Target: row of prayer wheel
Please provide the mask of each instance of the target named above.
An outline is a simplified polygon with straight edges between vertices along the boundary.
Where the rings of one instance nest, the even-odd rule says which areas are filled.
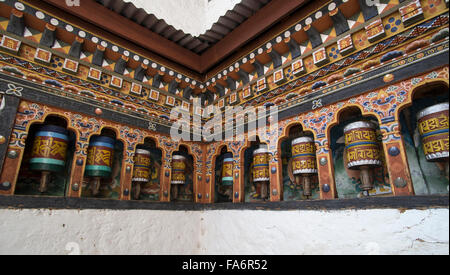
[[[344,129],[346,153],[345,157],[347,168],[361,171],[361,190],[368,191],[374,187],[370,176],[370,170],[382,165],[382,157],[376,131],[377,127],[373,122],[359,121],[347,125]],[[52,125],[44,125],[39,128],[35,136],[30,163],[30,170],[42,172],[39,192],[46,192],[48,177],[51,173],[58,173],[64,170],[69,139],[68,131],[64,128]],[[417,120],[423,148],[426,159],[431,162],[446,162],[448,174],[449,148],[449,103],[443,103],[426,108],[417,114]],[[85,175],[94,181],[93,195],[98,194],[101,179],[111,177],[115,142],[113,138],[102,136],[96,136],[90,139]],[[314,139],[308,137],[301,137],[292,141],[292,170],[298,185],[303,176],[304,193],[307,197],[311,196],[311,177],[318,173],[316,159]],[[253,153],[253,169],[252,174],[254,183],[262,183],[267,190],[270,181],[270,174],[269,169],[270,155],[266,145],[261,145]],[[137,183],[149,182],[151,166],[151,154],[148,150],[137,149],[135,159],[135,167],[132,180]],[[172,162],[172,176],[171,183],[175,188],[186,183],[186,157],[174,154]],[[222,185],[229,186],[233,185],[233,156],[230,152],[224,156],[222,172]],[[265,189],[262,196],[267,196]]]
[[[370,170],[382,166],[382,155],[379,143],[377,137],[377,125],[371,122],[365,121],[358,121],[349,124],[344,128],[345,142],[345,160],[348,169],[360,171],[361,185],[361,189],[369,194],[369,191],[373,189],[373,181],[370,175]],[[443,103],[426,108],[417,114],[417,120],[423,148],[426,159],[431,162],[446,162],[446,172],[448,177],[449,147],[449,103]],[[295,178],[296,184],[300,184],[301,177],[303,180],[304,195],[308,198],[312,195],[311,190],[311,177],[318,173],[314,140],[309,137],[301,137],[292,141],[292,171]],[[256,183],[269,181],[269,153],[266,146],[262,146],[255,150],[253,156],[253,182]]]
[[[66,158],[69,139],[68,131],[63,127],[52,125],[45,125],[40,127],[36,133],[33,145],[30,161],[30,170],[37,171],[42,173],[39,190],[42,194],[47,191],[48,183],[48,178],[51,173],[60,173],[65,169],[66,163]],[[91,139],[88,151],[87,163],[85,170],[85,176],[93,178],[94,182],[93,194],[97,194],[100,186],[100,179],[111,177],[112,167],[112,163],[114,151],[115,140],[111,138],[102,136],[96,136]]]

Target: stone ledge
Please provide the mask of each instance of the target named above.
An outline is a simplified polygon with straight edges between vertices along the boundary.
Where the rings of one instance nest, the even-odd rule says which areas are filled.
[[[227,210],[251,210],[274,211],[311,210],[321,210],[325,211],[338,210],[392,209],[399,209],[403,210],[412,209],[449,208],[449,195],[434,195],[432,196],[413,196],[391,197],[378,197],[354,199],[321,200],[311,201],[276,202],[258,203],[228,203],[206,204],[182,203],[167,203],[135,201],[127,201],[96,199],[80,198],[50,197],[20,196],[0,196],[0,209],[78,209],[85,210],[94,209],[117,210],[150,210],[173,211],[204,211]]]

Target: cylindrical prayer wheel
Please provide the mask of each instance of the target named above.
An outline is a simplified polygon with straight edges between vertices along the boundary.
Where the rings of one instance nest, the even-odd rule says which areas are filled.
[[[86,176],[91,177],[106,178],[111,176],[112,169],[115,140],[111,138],[103,136],[98,136],[92,138],[89,145],[87,161],[86,170]]]
[[[63,170],[65,166],[65,162],[68,144],[68,131],[64,128],[58,126],[48,125],[40,128],[36,134],[33,146],[31,159],[30,160],[30,169],[38,171],[59,172]]]
[[[267,146],[260,146],[258,150],[257,148],[253,153],[253,182],[266,182],[270,181],[269,166],[269,150],[268,152]]]
[[[313,138],[307,137],[302,137],[292,141],[292,155],[293,159],[292,163],[293,167],[293,175],[312,174],[318,174],[316,159],[316,150]]]
[[[344,128],[346,151],[347,168],[354,170],[361,170],[361,180],[362,182],[361,189],[365,191],[373,190],[373,184],[371,179],[369,170],[382,165],[380,149],[376,132],[376,126],[374,123],[363,121],[360,121],[349,124]]]
[[[113,157],[114,153],[115,140],[111,138],[103,136],[96,136],[91,139],[88,150],[88,154],[85,173],[87,177],[91,177],[94,179],[93,190],[93,195],[97,195],[100,189],[101,179],[110,177],[112,172]]]
[[[151,158],[151,152],[146,150],[141,149],[137,149],[136,152],[135,156],[135,160],[134,171],[132,181],[136,182],[145,183],[149,182],[150,180]]]
[[[61,172],[65,167],[65,163],[68,144],[69,137],[68,136],[68,131],[64,128],[57,126],[47,125],[42,127],[37,131],[33,146],[30,162],[30,170],[41,171],[42,175],[40,185],[40,192],[45,192],[47,188],[47,181],[48,175],[52,172]]]
[[[233,163],[234,165],[233,154],[231,153],[226,153],[224,156],[224,158],[222,168],[222,185],[227,186],[232,186],[233,184]]]
[[[449,102],[428,107],[417,114],[418,126],[422,141],[425,156],[428,161],[433,162],[448,162],[449,158]]]
[[[292,141],[292,170],[298,184],[300,180],[300,176],[303,176],[303,185],[304,195],[309,198],[312,194],[311,187],[311,176],[318,173],[317,165],[316,160],[316,150],[313,138],[307,137],[301,137]]]
[[[171,184],[176,185],[184,185],[186,181],[186,157],[185,157],[181,155],[173,155],[172,162],[172,179]]]

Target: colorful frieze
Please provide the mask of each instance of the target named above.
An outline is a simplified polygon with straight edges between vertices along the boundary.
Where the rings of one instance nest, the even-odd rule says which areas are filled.
[[[140,96],[142,95],[142,85],[136,83],[132,83],[130,91],[130,93],[135,95]]]
[[[220,109],[226,108],[225,107],[225,99],[223,98],[219,100],[218,103],[217,107]]]
[[[266,78],[265,77],[260,79],[257,82],[257,91],[258,93],[266,91],[269,88],[266,82]]]
[[[71,59],[66,58],[64,62],[63,68],[63,71],[74,74],[78,73],[79,62],[75,61]]]
[[[3,35],[0,45],[0,47],[1,47],[14,54],[17,54],[19,51],[22,42],[9,36]]]
[[[111,78],[110,85],[112,87],[116,88],[121,89],[123,85],[123,79],[119,77],[113,75]]]
[[[242,94],[243,99],[246,99],[252,96],[252,91],[251,86],[247,86],[247,87],[243,89]]]
[[[423,10],[421,6],[421,4],[419,0],[417,0],[399,9],[403,23],[406,27],[419,21],[424,19],[424,15]]]
[[[149,96],[149,100],[150,99],[157,102],[159,100],[160,94],[158,91],[152,89],[150,92]]]
[[[276,70],[273,74],[273,80],[275,84],[281,84],[285,82],[286,82],[286,78],[285,78],[283,69],[278,69],[280,70]]]
[[[373,43],[380,39],[385,37],[386,35],[383,24],[381,20],[382,19],[378,19],[373,22],[365,27],[365,28],[369,42]]]
[[[43,62],[41,63],[49,65],[51,60],[52,54],[52,53],[46,50],[39,48],[37,48],[35,53],[34,60],[38,62]]]
[[[295,76],[299,76],[304,73],[306,72],[303,64],[303,60],[301,59],[298,60],[292,63],[291,68],[292,66],[292,72]]]
[[[232,93],[229,98],[229,102],[231,106],[232,105],[236,103],[238,103],[238,93],[236,92],[234,93]]]
[[[325,48],[321,48],[313,53],[314,64],[317,66],[321,66],[329,62],[329,61]]]
[[[350,53],[355,50],[355,48],[353,44],[352,36],[350,35],[348,35],[338,40],[337,45],[338,43],[338,48],[340,52],[341,55],[346,55]]]
[[[99,81],[101,80],[102,72],[100,70],[93,68],[91,68],[89,69],[88,78],[95,81]]]
[[[168,96],[167,95],[165,104],[169,106],[174,107],[176,102],[175,98],[170,96]]]
[[[190,109],[191,104],[185,101],[182,101],[181,108],[185,111],[189,111]]]

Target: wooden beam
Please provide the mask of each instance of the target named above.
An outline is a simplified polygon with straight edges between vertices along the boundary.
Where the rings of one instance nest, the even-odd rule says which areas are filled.
[[[260,34],[279,21],[309,1],[305,0],[272,0],[268,4],[230,33],[228,35],[215,45],[202,54],[201,59],[201,66],[202,70],[201,73],[203,73],[210,69],[219,62],[237,49],[245,44],[250,40]]]
[[[94,25],[122,38],[171,60],[195,71],[199,72],[201,69],[198,55],[155,33],[141,25],[137,24],[92,0],[90,1],[84,0],[80,6],[76,6],[68,7],[64,1],[56,0],[45,0],[43,1],[27,0],[34,5],[39,6],[39,2],[45,2],[63,11],[73,15]]]

